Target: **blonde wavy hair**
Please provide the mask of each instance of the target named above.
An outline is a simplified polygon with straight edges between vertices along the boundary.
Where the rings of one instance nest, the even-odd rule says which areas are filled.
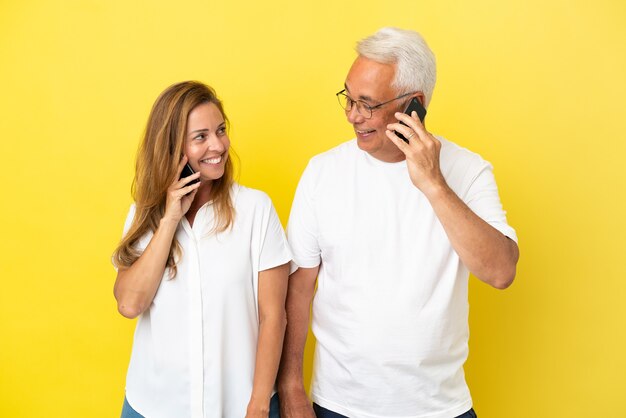
[[[151,110],[144,135],[139,147],[136,159],[136,171],[131,190],[136,209],[132,224],[113,254],[113,261],[119,267],[130,267],[142,254],[134,247],[138,240],[150,231],[155,232],[165,212],[167,189],[176,178],[178,166],[183,155],[185,137],[187,133],[188,116],[192,110],[200,104],[209,103],[216,104],[228,125],[228,120],[224,112],[222,104],[211,87],[196,81],[187,81],[171,85],[158,97]],[[211,200],[214,206],[216,217],[216,223],[212,232],[218,233],[226,230],[232,225],[235,215],[230,193],[233,182],[233,164],[230,157],[225,162],[224,175],[219,179],[213,181],[211,192]],[[170,269],[170,277],[175,277],[177,270],[176,265],[182,254],[180,245],[174,236],[166,266]]]

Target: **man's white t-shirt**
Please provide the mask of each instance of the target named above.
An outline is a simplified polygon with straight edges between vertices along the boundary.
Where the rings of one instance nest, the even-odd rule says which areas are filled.
[[[288,224],[288,237],[296,266],[308,268],[320,265],[317,290],[314,298],[312,329],[317,339],[311,395],[315,403],[348,417],[388,418],[393,417],[432,418],[451,418],[466,412],[473,405],[462,367],[468,355],[468,270],[461,262],[427,199],[411,182],[405,162],[387,163],[377,160],[358,148],[356,141],[352,140],[311,159],[299,183]],[[517,241],[515,232],[507,223],[490,165],[479,156],[440,137],[442,143],[440,165],[447,183],[475,213],[506,236]]]
[[[290,262],[291,255],[281,224],[269,197],[262,192],[234,184],[231,193],[236,214],[232,229],[214,235],[210,232],[214,224],[213,204],[206,204],[198,210],[192,227],[183,216],[175,235],[183,251],[176,277],[171,279],[166,271],[152,304],[138,319],[126,384],[126,396],[130,405],[143,416],[153,418],[191,417],[240,418],[245,416],[252,389],[258,334],[258,272]],[[152,236],[150,232],[137,243],[137,249],[144,250]],[[133,204],[126,220],[125,233],[131,225],[135,210]]]

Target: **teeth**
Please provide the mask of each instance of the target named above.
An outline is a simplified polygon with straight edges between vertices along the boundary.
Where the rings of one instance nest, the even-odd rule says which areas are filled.
[[[222,158],[221,156],[217,156],[217,157],[206,159],[201,160],[201,162],[212,164],[216,164],[220,163]]]

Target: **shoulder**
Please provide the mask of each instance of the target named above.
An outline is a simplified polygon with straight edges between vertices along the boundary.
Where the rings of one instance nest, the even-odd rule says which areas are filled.
[[[335,163],[335,162],[348,160],[358,155],[358,147],[355,139],[343,143],[324,152],[316,155],[310,159],[309,166],[317,167]]]
[[[135,217],[136,211],[136,205],[133,201],[131,204],[126,216],[126,217],[123,230],[123,235],[126,235],[132,224]]]
[[[315,184],[321,181],[335,181],[342,172],[352,165],[352,163],[358,159],[359,151],[356,140],[351,140],[343,143],[327,151],[316,155],[310,159],[305,169],[301,178],[302,182]]]
[[[445,168],[453,170],[471,171],[474,170],[481,171],[485,166],[489,166],[491,165],[478,154],[440,136],[435,136],[442,143],[441,152],[441,161],[442,169]]]
[[[231,190],[231,195],[233,199],[233,204],[237,209],[254,208],[268,208],[272,206],[271,198],[264,192],[260,190],[251,188],[235,183]]]
[[[345,175],[355,163],[358,159],[360,150],[359,150],[355,139],[343,143],[329,150],[314,156],[310,159],[299,180],[296,196],[302,195],[315,196],[321,190],[325,190],[330,187],[331,188],[337,183],[338,179],[343,179]]]
[[[442,146],[441,151],[443,155],[450,159],[461,159],[475,161],[484,161],[480,155],[449,140],[441,136],[435,136],[441,142]]]
[[[460,146],[442,137],[436,137],[442,142],[440,161],[440,165],[441,171],[450,187],[456,192],[458,196],[465,200],[466,194],[476,179],[488,172],[491,172],[493,168],[489,162],[485,160],[478,154]]]
[[[134,217],[134,216],[136,212],[136,203],[132,202],[134,203],[131,203],[129,209],[127,213],[127,217]]]

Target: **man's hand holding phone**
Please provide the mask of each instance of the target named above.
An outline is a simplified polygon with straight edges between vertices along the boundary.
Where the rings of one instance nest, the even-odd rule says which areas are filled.
[[[407,115],[411,116],[413,112],[416,112],[418,117],[423,125],[427,111],[421,103],[416,97],[413,97],[404,112]],[[409,141],[401,132],[395,131],[396,135],[405,142],[408,143]],[[406,126],[406,124],[400,120],[400,122]]]
[[[429,198],[439,187],[448,186],[441,172],[439,163],[441,142],[426,130],[416,110],[412,110],[410,116],[405,113],[396,112],[395,116],[398,122],[387,125],[386,135],[406,155],[407,166],[412,183]],[[401,134],[402,138],[397,134]]]

